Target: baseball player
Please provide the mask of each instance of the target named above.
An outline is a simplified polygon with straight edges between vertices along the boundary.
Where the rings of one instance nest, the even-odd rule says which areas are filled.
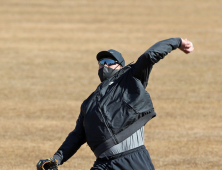
[[[121,54],[115,50],[102,51],[98,53],[96,57],[98,62],[98,75],[101,81],[101,83],[93,93],[82,103],[80,113],[76,123],[75,129],[71,132],[52,158],[38,161],[37,170],[48,169],[58,169],[58,165],[61,165],[74,155],[81,146],[86,142],[97,158],[91,170],[154,170],[154,166],[147,150],[144,145],[144,127],[146,123],[156,115],[149,93],[144,89],[147,87],[149,76],[154,64],[164,57],[173,50],[178,48],[185,53],[191,53],[194,49],[191,42],[186,39],[176,38],[171,38],[156,43],[140,56],[136,62],[136,63],[125,66],[125,61]]]

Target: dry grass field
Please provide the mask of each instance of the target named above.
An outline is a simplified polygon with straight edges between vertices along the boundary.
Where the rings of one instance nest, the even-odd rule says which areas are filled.
[[[145,125],[145,145],[149,151],[154,164],[157,170],[217,170],[222,169],[222,22],[222,0],[189,0],[185,1],[167,0],[114,0],[110,1],[100,0],[0,0],[0,137],[0,156],[1,170],[34,170],[39,159],[51,157],[62,143],[70,131],[74,129],[80,106],[83,100],[94,91],[100,82],[97,73],[97,63],[95,58],[97,53],[102,50],[115,49],[121,52],[127,63],[134,61],[146,50],[157,41],[173,37],[187,38],[193,42],[195,49],[193,53],[186,55],[179,50],[175,50],[157,64],[153,68],[147,89],[150,93],[158,116]],[[96,158],[85,143],[76,154],[60,167],[60,170],[88,170],[93,164]]]

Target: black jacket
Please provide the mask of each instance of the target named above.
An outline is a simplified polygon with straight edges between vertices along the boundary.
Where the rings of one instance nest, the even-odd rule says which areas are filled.
[[[147,85],[150,73],[154,64],[165,57],[169,53],[180,46],[182,42],[180,38],[172,38],[170,39],[164,40],[157,43],[150,48],[143,54],[139,58],[135,64],[129,65],[120,70],[112,77],[101,83],[97,88],[83,103],[81,107],[81,111],[74,130],[69,135],[54,156],[54,158],[58,160],[59,164],[61,164],[70,158],[80,147],[80,146],[86,142],[97,157],[102,153],[111,147],[121,142],[131,135],[144,125],[151,119],[156,116],[152,102],[149,94],[145,89]]]

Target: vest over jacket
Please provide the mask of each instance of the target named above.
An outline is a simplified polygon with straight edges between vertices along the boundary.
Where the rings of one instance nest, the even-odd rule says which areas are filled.
[[[86,142],[97,157],[102,153],[113,146],[121,142],[131,135],[147,123],[151,119],[156,116],[152,102],[149,94],[145,89],[147,85],[150,73],[154,64],[165,57],[169,53],[181,45],[181,38],[172,38],[161,41],[155,44],[139,57],[136,63],[126,66],[119,71],[112,77],[102,82],[92,94],[85,100],[81,106],[81,111],[77,121],[75,129],[70,133],[62,145],[55,154],[54,157],[61,164],[70,158],[80,147],[80,146]]]

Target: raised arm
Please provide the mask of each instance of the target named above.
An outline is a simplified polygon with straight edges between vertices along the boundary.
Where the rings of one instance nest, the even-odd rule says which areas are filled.
[[[83,124],[83,117],[82,112],[81,112],[77,120],[75,129],[71,132],[61,146],[58,150],[54,155],[53,158],[57,160],[59,165],[63,164],[66,161],[72,156],[76,153],[76,152],[81,146],[83,144],[86,142],[86,138],[84,129]]]
[[[158,42],[151,47],[139,57],[136,63],[134,64],[133,69],[133,76],[139,79],[145,88],[147,86],[150,73],[154,64],[158,62],[161,58],[162,59],[169,53],[173,50],[180,48],[183,52],[188,53],[192,52],[194,48],[192,47],[192,43],[189,41],[185,39],[177,38],[171,38],[169,39],[168,39]]]

